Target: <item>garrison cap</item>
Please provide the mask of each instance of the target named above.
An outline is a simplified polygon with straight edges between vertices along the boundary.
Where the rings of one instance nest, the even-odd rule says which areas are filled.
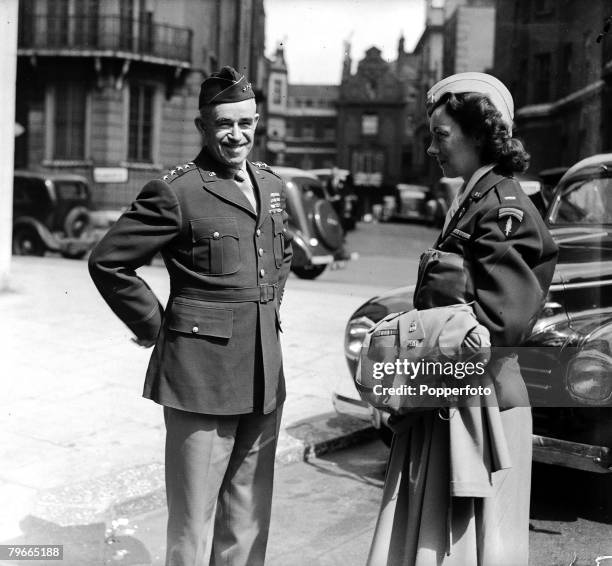
[[[427,105],[434,104],[446,93],[463,93],[474,92],[483,94],[487,96],[491,102],[502,115],[502,119],[511,133],[514,114],[514,105],[512,95],[504,84],[499,80],[491,75],[478,72],[465,72],[452,75],[443,79],[434,85],[427,93]]]
[[[225,66],[219,71],[214,73],[202,82],[199,95],[198,108],[200,109],[207,105],[213,105],[225,103],[237,102],[255,97],[251,84],[247,80],[245,76],[239,73],[233,68],[229,66]]]

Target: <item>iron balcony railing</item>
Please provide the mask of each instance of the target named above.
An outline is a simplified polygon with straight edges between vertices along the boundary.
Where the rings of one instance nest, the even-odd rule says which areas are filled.
[[[82,52],[122,52],[176,61],[191,62],[192,29],[167,25],[117,16],[99,16],[95,15],[58,17],[33,15],[27,15],[19,20],[19,36],[18,43],[20,49],[48,51],[67,50]]]

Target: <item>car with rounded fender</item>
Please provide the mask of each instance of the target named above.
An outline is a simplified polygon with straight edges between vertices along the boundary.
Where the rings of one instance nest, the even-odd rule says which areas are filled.
[[[533,460],[593,472],[612,473],[612,154],[599,154],[580,161],[564,172],[556,187],[544,218],[559,248],[559,259],[548,296],[529,338],[518,349],[520,362],[532,405],[533,421]],[[373,297],[354,312],[347,324],[345,335],[345,355],[350,373],[354,378],[365,332],[389,313],[411,310],[414,286],[407,286]],[[333,393],[333,403],[338,412],[370,420],[387,441],[392,435],[386,425],[389,415],[368,405],[360,398],[352,381],[346,378]]]
[[[324,185],[328,199],[332,204],[341,221],[344,230],[349,231],[354,229],[359,218],[358,202],[358,198],[352,185],[352,176],[349,170],[345,169],[332,168],[311,169],[307,172],[315,174]]]
[[[16,170],[14,174],[12,250],[14,255],[26,255],[43,256],[47,251],[58,252],[65,257],[78,259],[84,257],[97,241],[92,221],[90,188],[85,177],[69,174],[50,174]]]
[[[292,238],[293,256],[291,270],[300,278],[313,279],[321,275],[328,265],[350,259],[344,247],[344,232],[339,218],[332,205],[327,198],[324,186],[316,175],[297,168],[274,166],[273,170],[285,181],[286,209],[289,216],[288,235]]]

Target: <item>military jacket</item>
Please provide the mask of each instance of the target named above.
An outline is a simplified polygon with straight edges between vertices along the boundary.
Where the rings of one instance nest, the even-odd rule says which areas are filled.
[[[219,164],[203,150],[195,160],[175,168],[162,178],[147,183],[132,204],[94,249],[89,262],[91,276],[104,299],[123,322],[141,339],[156,339],[145,379],[144,396],[164,405],[188,411],[211,414],[242,414],[261,410],[269,413],[285,400],[285,388],[281,357],[279,308],[292,257],[290,241],[286,234],[287,214],[284,209],[284,183],[264,163],[246,163],[259,206],[257,214],[236,183]],[[157,251],[161,253],[170,277],[170,296],[165,310],[150,288],[135,270],[150,260]]]
[[[529,335],[546,298],[556,265],[558,249],[538,211],[514,178],[501,175],[494,169],[483,176],[476,184],[435,244],[435,249],[456,254],[464,259],[464,277],[449,269],[451,278],[462,277],[460,282],[437,280],[428,276],[425,266],[420,269],[414,306],[420,309],[456,303],[457,297],[453,296],[459,287],[464,288],[463,302],[471,302],[478,321],[489,330],[493,347],[511,348],[519,346]],[[498,385],[498,398],[502,406],[528,405],[527,395],[516,358],[493,360],[490,366]],[[454,293],[448,297],[444,294],[451,288]]]

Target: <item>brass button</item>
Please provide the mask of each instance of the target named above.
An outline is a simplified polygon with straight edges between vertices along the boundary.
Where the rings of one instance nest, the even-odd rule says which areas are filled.
[[[193,326],[192,331],[192,333],[197,334],[199,332],[199,328],[196,324],[196,326]]]
[[[259,273],[260,273],[260,277],[264,277],[265,273],[265,270],[263,269],[261,269]]]
[[[260,237],[261,233],[261,231],[262,230],[258,229],[256,231],[256,236],[259,237]]]
[[[219,239],[220,237],[220,233],[217,231],[216,230],[213,234],[213,239]]]
[[[258,251],[259,256],[263,256],[264,252],[263,248],[259,248]]]

